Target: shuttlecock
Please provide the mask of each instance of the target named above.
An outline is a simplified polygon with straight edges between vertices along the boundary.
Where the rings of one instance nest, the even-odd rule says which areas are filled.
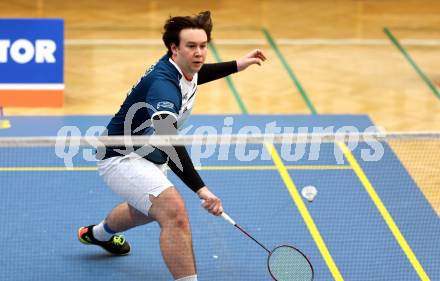
[[[310,202],[312,202],[315,198],[317,194],[317,190],[315,186],[314,186],[311,185],[303,187],[303,188],[301,192],[302,196]]]

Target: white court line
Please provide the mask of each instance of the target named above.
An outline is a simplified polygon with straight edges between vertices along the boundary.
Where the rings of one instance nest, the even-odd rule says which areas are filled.
[[[27,83],[19,83],[15,84],[7,83],[0,83],[0,90],[64,90],[65,87],[64,84],[51,83],[49,84],[39,83],[35,84]]]
[[[352,45],[369,46],[376,46],[391,45],[390,41],[386,39],[360,39],[356,38],[334,39],[322,39],[318,38],[306,39],[298,39],[280,38],[276,39],[277,45],[294,46],[305,46],[309,45],[313,46],[320,45],[348,46]],[[90,45],[95,46],[154,46],[158,45],[162,46],[163,44],[162,40],[158,39],[125,39],[122,38],[118,39],[65,39],[65,45],[70,46],[86,46]],[[261,39],[243,38],[245,39],[218,39],[214,41],[218,45],[266,45],[268,41]],[[403,45],[412,46],[440,46],[440,39],[401,39],[400,41]]]

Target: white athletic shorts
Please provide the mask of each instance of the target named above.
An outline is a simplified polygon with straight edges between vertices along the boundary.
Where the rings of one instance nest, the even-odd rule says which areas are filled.
[[[125,156],[117,156],[98,161],[97,164],[99,173],[110,188],[114,192],[120,196],[132,206],[141,212],[147,215],[152,204],[150,200],[150,195],[156,197],[166,189],[174,185],[166,178],[166,164],[160,165],[155,164],[141,157],[135,153],[131,153]]]

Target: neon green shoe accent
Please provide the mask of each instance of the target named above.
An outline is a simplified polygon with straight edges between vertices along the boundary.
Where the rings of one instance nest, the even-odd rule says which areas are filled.
[[[120,235],[115,235],[112,240],[111,243],[118,246],[123,246],[124,242],[125,244],[125,240],[124,236]]]

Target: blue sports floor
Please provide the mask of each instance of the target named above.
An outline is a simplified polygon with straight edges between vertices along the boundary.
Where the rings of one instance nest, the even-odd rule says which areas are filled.
[[[380,161],[363,161],[361,155],[364,144],[349,152],[334,144],[322,145],[318,159],[310,159],[307,147],[304,155],[298,159],[284,157],[280,163],[273,160],[282,153],[280,146],[269,153],[264,147],[248,146],[246,155],[239,159],[253,158],[252,153],[256,153],[256,159],[248,161],[237,161],[233,145],[228,160],[219,160],[218,151],[192,151],[193,155],[210,155],[209,159],[202,159],[200,173],[210,187],[222,200],[226,211],[240,224],[269,248],[282,244],[291,244],[303,250],[310,259],[315,268],[315,281],[338,280],[440,280],[440,219],[388,145],[383,142],[384,154]],[[93,162],[84,160],[82,149],[73,159],[74,169],[66,170],[62,159],[57,157],[53,148],[13,149],[0,148],[0,221],[2,240],[0,280],[172,280],[159,251],[159,226],[154,223],[128,231],[125,235],[132,245],[132,253],[125,257],[113,257],[98,248],[80,244],[75,237],[78,227],[99,222],[120,200],[105,185],[98,175]],[[170,173],[170,177],[185,198],[192,226],[194,247],[200,281],[222,281],[226,280],[251,281],[270,280],[266,267],[266,252],[221,219],[207,214],[201,207],[195,195]],[[334,126],[335,131],[344,126],[355,126],[360,132],[373,124],[365,115],[314,115],[233,115],[232,133],[236,133],[245,126],[254,126],[248,130],[264,132],[269,123],[284,128]],[[61,117],[9,117],[11,128],[0,130],[0,136],[54,136],[62,126],[77,126],[83,136],[91,126],[105,126],[110,116],[65,116]],[[211,126],[221,132],[226,116],[208,115],[196,115],[191,118],[187,134],[199,133]],[[305,185],[315,185],[319,196],[310,204],[297,194]]]

